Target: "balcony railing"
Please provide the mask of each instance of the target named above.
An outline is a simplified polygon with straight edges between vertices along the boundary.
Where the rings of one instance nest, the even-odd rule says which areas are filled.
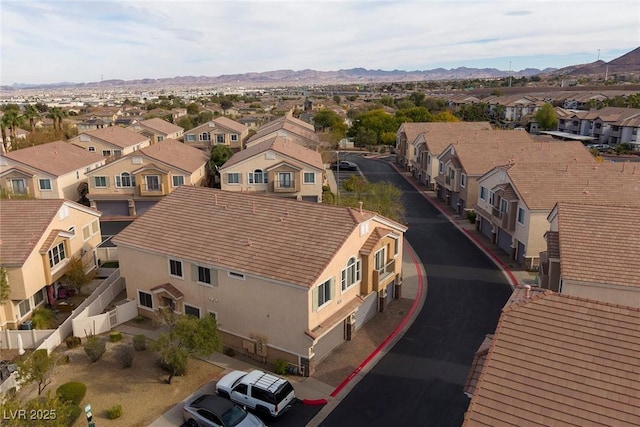
[[[391,278],[395,277],[395,260],[391,260],[391,261],[381,268],[373,271],[373,289],[380,292],[385,285],[389,283]]]
[[[284,181],[276,180],[274,183],[274,192],[296,192],[297,190],[297,180],[294,179],[289,181]]]
[[[141,196],[152,195],[152,196],[163,195],[165,194],[165,187],[163,183],[161,183],[158,185],[152,184],[154,185],[150,185],[146,183],[143,183],[139,185],[140,194]]]

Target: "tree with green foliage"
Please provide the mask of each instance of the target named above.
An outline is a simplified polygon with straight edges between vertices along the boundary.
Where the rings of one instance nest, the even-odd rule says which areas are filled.
[[[535,114],[535,119],[541,129],[546,130],[556,130],[558,122],[558,117],[553,106],[549,103],[546,103],[538,109]]]
[[[200,108],[199,104],[195,103],[190,103],[187,107],[187,114],[191,115],[195,115],[199,114],[200,110]]]
[[[352,127],[348,130],[348,135],[353,138],[357,145],[362,146],[373,145],[381,143],[381,135],[385,132],[396,132],[402,122],[394,115],[389,114],[382,109],[373,109],[359,114],[354,118]]]
[[[0,401],[0,413],[4,414],[6,425],[13,427],[67,427],[73,425],[81,413],[81,407],[68,403],[57,397],[52,397],[49,393],[45,396],[40,396],[28,401],[22,401],[16,398]],[[14,416],[9,420],[12,414],[19,414],[18,410],[28,414],[42,414],[41,420],[35,420],[28,416]]]
[[[179,119],[178,120],[176,124],[181,127],[186,131],[190,130],[195,127],[192,120],[190,116],[184,116]]]
[[[218,333],[217,324],[214,316],[210,315],[200,318],[193,316],[177,314],[167,307],[159,311],[158,319],[161,324],[168,326],[168,332],[161,334],[157,341],[152,344],[153,349],[158,352],[161,364],[166,367],[169,373],[166,383],[171,384],[172,379],[177,373],[185,371],[190,357],[194,356],[201,357],[209,357],[214,351],[220,351],[222,345]]]
[[[38,396],[40,396],[45,387],[51,383],[51,377],[53,370],[59,362],[59,357],[54,354],[49,354],[46,349],[39,349],[17,361],[18,369],[17,381],[22,385],[28,384],[34,382],[38,384]]]
[[[426,98],[425,94],[421,92],[413,92],[409,95],[408,99],[412,101],[415,106],[424,106],[424,102]]]
[[[333,96],[333,100],[336,104],[340,104],[341,102],[341,97],[339,95],[335,95]]]
[[[357,178],[347,181],[342,185],[345,190],[353,192],[357,194],[340,196],[339,205],[358,208],[361,201],[363,204],[363,208],[377,213],[400,223],[404,223],[405,208],[401,200],[403,194],[400,188],[388,182],[379,182],[373,183],[363,182]]]
[[[226,111],[232,107],[233,106],[233,102],[231,100],[227,99],[222,99],[219,104],[223,111],[223,114],[226,115]]]
[[[396,113],[396,117],[402,122],[412,122],[416,123],[423,122],[429,122],[433,121],[433,117],[429,111],[426,107],[414,107],[416,106],[406,109],[399,109]]]
[[[20,114],[19,106],[16,104],[8,104],[3,107],[4,113],[0,120],[1,120],[0,125],[4,128],[8,129],[12,145],[11,148],[15,150],[18,142],[17,139],[17,128],[22,125],[23,118]],[[3,133],[3,142],[6,148],[7,146],[6,134]]]
[[[49,110],[48,117],[53,119],[54,129],[55,130],[62,130],[62,123],[63,119],[67,116],[67,112],[60,107],[53,107]]]
[[[456,116],[449,111],[441,111],[437,113],[432,115],[433,119],[433,121],[438,122],[456,122],[460,121]]]
[[[465,104],[461,105],[455,114],[458,117],[463,121],[469,122],[490,121],[491,118],[490,113],[489,105],[486,103],[481,102],[475,103]]]
[[[40,118],[40,113],[36,107],[35,105],[29,105],[25,106],[25,110],[24,115],[25,119],[29,120],[30,127],[30,131],[34,133],[35,127],[35,120]]]
[[[6,268],[4,266],[0,266],[0,305],[4,305],[9,298],[10,294],[10,290]]]
[[[217,168],[221,166],[230,159],[233,154],[232,150],[228,146],[224,145],[216,145],[212,147],[210,157],[210,164],[211,170],[217,170]]]
[[[335,111],[328,109],[322,109],[315,114],[313,118],[313,123],[316,129],[323,131],[327,128],[333,128],[335,125],[343,123],[342,119]]]
[[[79,290],[80,290],[82,286],[90,282],[90,278],[85,272],[84,267],[84,263],[80,257],[73,257],[69,262],[68,266],[65,272],[64,277],[65,281],[71,286]]]
[[[196,118],[192,119],[193,121],[194,127],[202,124],[207,123],[212,120],[214,116],[213,112],[209,111],[201,111]]]

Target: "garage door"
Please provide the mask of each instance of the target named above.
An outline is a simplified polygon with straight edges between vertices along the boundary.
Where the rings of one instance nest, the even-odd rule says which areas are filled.
[[[492,234],[491,232],[492,228],[492,224],[487,220],[481,217],[480,218],[480,229],[483,235],[490,239],[492,238]]]
[[[129,216],[129,208],[128,201],[124,200],[125,201],[97,201],[96,204],[97,209],[103,213],[103,216]]]
[[[377,292],[371,292],[365,299],[363,303],[359,306],[358,310],[355,315],[356,320],[355,325],[356,330],[360,329],[366,322],[376,315],[378,308]]]
[[[511,254],[511,250],[512,236],[506,232],[502,229],[498,228],[498,243],[497,241],[498,247],[499,247],[504,251],[509,254]]]
[[[458,193],[452,192],[451,195],[450,206],[457,209],[457,203],[459,199],[459,197]]]
[[[139,216],[143,214],[158,202],[156,201],[136,201],[135,203],[137,216]]]
[[[386,298],[385,299],[385,304],[388,304],[393,300],[395,288],[395,278],[391,283],[386,286],[387,294]]]
[[[330,331],[321,338],[319,340],[314,346],[314,354],[315,352],[314,360],[318,363],[330,354],[334,349],[345,341],[345,332],[344,321],[341,321]]]
[[[318,200],[318,196],[302,196],[302,201],[316,202],[317,204]]]

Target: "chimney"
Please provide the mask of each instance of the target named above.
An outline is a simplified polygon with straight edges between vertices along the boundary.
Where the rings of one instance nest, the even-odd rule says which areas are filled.
[[[363,203],[361,200],[359,203],[359,210],[360,214],[363,214],[363,208],[362,210],[363,204]]]
[[[525,297],[526,299],[530,299],[531,295],[530,294],[531,290],[531,286],[527,284],[526,283],[523,287],[525,290]]]

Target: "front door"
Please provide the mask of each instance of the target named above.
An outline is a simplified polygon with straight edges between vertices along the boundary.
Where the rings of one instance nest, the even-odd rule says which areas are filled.
[[[146,178],[147,190],[150,191],[159,191],[160,189],[160,181],[159,176],[155,175],[147,175]]]

